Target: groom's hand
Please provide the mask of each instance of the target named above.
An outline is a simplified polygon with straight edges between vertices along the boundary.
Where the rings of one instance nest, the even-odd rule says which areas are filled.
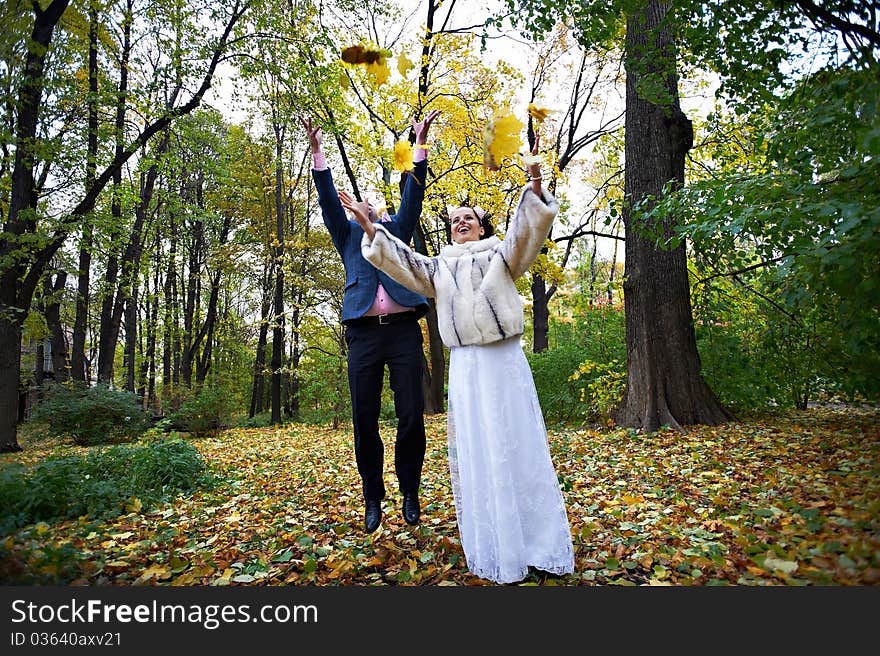
[[[412,128],[415,135],[415,143],[421,145],[427,144],[427,134],[431,125],[438,115],[441,113],[440,110],[433,110],[421,121],[416,122],[414,118],[411,121]]]

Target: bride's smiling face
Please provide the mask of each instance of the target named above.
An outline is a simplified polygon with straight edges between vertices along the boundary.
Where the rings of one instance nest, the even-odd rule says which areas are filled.
[[[485,231],[473,209],[469,207],[460,207],[450,212],[451,232],[451,238],[456,243],[461,243],[480,240]]]

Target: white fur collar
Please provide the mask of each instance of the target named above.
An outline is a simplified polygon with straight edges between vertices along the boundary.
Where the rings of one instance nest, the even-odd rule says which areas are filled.
[[[501,242],[497,236],[494,235],[487,238],[475,241],[464,242],[460,244],[456,243],[444,246],[441,250],[441,254],[446,257],[459,257],[467,254],[471,254],[491,249],[497,247]]]

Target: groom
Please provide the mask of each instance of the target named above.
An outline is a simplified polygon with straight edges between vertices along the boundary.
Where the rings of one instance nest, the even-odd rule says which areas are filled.
[[[383,447],[378,424],[384,369],[387,364],[398,424],[395,445],[395,469],[402,495],[402,514],[407,524],[417,525],[421,516],[418,495],[426,445],[423,413],[424,405],[421,380],[423,369],[422,333],[418,321],[427,312],[426,298],[407,289],[367,262],[361,254],[362,228],[348,219],[341,204],[322,150],[322,130],[308,119],[302,122],[309,138],[313,159],[313,175],[324,222],[343,261],[346,275],[342,317],[348,349],[348,375],[352,406],[355,452],[365,503],[364,524],[369,534],[379,527],[382,517],[381,502],[385,495],[383,476]],[[368,214],[372,221],[382,220],[388,230],[406,243],[410,242],[421,213],[427,169],[426,149],[416,147],[412,175],[408,175],[397,214],[380,218],[370,204]],[[425,144],[429,127],[439,112],[433,111],[422,121],[412,123],[417,146]]]

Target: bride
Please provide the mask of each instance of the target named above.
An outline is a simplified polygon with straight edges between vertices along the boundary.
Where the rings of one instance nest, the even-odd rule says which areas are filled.
[[[523,308],[514,281],[526,271],[540,252],[559,207],[556,200],[541,184],[540,164],[529,165],[529,183],[524,189],[514,217],[503,241],[494,235],[492,226],[482,209],[464,206],[450,212],[452,242],[435,257],[421,256],[369,218],[367,205],[340,191],[341,204],[352,213],[363,230],[362,253],[369,262],[415,292],[436,298],[440,331],[444,344],[450,348],[448,431],[448,457],[459,532],[468,567],[473,574],[500,583],[518,582],[527,576],[529,566],[555,575],[574,572],[574,559],[569,523],[549,451],[546,431],[531,372],[521,346],[524,323]],[[532,153],[538,154],[537,138]]]

